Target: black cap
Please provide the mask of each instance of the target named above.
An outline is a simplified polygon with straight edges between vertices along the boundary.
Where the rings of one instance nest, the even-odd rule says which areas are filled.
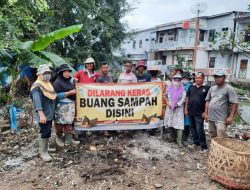
[[[191,79],[191,76],[189,72],[183,72],[182,77],[182,78],[186,78]]]
[[[63,64],[61,65],[56,68],[56,72],[59,73],[65,71],[67,71],[71,72],[72,71],[67,64]]]

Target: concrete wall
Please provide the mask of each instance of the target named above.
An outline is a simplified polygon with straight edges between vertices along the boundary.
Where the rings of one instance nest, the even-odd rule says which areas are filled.
[[[197,53],[196,69],[197,68],[207,68],[208,66],[208,52],[203,50],[198,50]]]
[[[217,58],[215,60],[215,68],[232,68],[233,57],[232,54],[227,54],[229,53],[225,54],[227,53],[221,54],[222,53],[215,51],[213,51],[209,53],[209,57],[213,57]]]
[[[224,28],[228,28],[228,37],[229,37],[231,32],[233,32],[234,28],[234,17],[235,17],[234,13],[231,13],[231,14],[215,17],[209,17],[206,19],[207,25],[206,23],[206,28],[201,28],[206,30],[204,42],[201,42],[201,45],[207,50],[209,50],[218,49],[219,43],[215,44],[214,43],[209,41],[209,31],[212,30],[216,30],[214,31],[220,33],[224,32],[221,30]],[[204,20],[203,22],[205,22]]]
[[[172,63],[173,54],[172,51],[166,51],[168,52],[163,52],[163,55],[167,56],[166,57],[166,65],[172,65],[173,61]]]

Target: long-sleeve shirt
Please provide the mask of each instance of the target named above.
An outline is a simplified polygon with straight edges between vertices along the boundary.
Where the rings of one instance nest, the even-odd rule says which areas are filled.
[[[43,94],[39,87],[37,87],[33,89],[31,93],[34,107],[35,111],[35,118],[38,123],[40,121],[40,117],[39,116],[38,111],[42,110],[45,116],[47,121],[52,121],[54,118],[55,106],[56,100],[54,100],[50,99],[43,95]],[[64,92],[57,94],[57,99],[61,99],[64,98],[65,94]]]

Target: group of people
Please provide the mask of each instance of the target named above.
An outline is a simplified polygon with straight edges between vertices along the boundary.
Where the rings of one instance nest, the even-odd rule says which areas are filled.
[[[237,110],[237,96],[233,88],[225,83],[226,74],[221,70],[214,74],[216,85],[211,88],[204,83],[205,77],[203,73],[196,73],[194,77],[194,81],[192,81],[190,73],[179,71],[170,72],[169,79],[166,83],[167,105],[164,121],[165,127],[169,128],[170,134],[170,141],[176,141],[180,147],[189,144],[190,132],[190,128],[192,133],[192,143],[197,146],[200,146],[202,150],[208,148],[204,128],[204,120],[209,120],[209,131],[212,137],[218,136],[225,137],[225,133],[227,125],[231,124],[234,116]],[[76,93],[74,83],[103,83],[114,82],[113,78],[109,73],[109,68],[107,62],[103,62],[101,66],[100,73],[96,72],[96,67],[95,60],[89,56],[84,63],[85,69],[81,69],[71,78],[71,70],[67,64],[63,64],[56,68],[56,79],[51,83],[52,72],[48,65],[40,65],[37,71],[37,79],[33,84],[31,88],[31,95],[33,102],[37,121],[40,127],[39,138],[39,149],[40,157],[45,161],[49,161],[52,159],[49,153],[49,138],[51,137],[52,121],[54,122],[56,137],[56,142],[59,147],[72,144],[79,144],[79,141],[75,141],[72,137],[75,114],[75,105]],[[147,67],[145,61],[140,60],[135,67],[136,73],[133,70],[133,65],[131,61],[124,62],[124,71],[120,75],[117,82],[120,83],[143,82],[159,82],[162,80],[158,76],[161,71],[157,66]]]
[[[237,111],[238,103],[237,95],[233,87],[225,83],[226,75],[224,69],[216,69],[213,75],[215,82],[215,86],[209,87],[205,82],[205,75],[201,72],[194,73],[193,80],[189,72],[174,72],[168,84],[166,92],[167,96],[167,107],[164,120],[165,127],[169,128],[170,135],[169,140],[172,141],[176,141],[180,147],[190,145],[194,147],[200,147],[201,150],[207,150],[208,148],[204,126],[204,121],[208,121],[208,131],[211,138],[216,137],[226,137],[226,127],[231,124]],[[189,141],[190,135],[190,130],[192,135],[191,141]]]

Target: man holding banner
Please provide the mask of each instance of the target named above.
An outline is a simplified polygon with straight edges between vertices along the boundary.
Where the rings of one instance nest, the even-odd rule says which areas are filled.
[[[139,82],[149,82],[151,81],[150,76],[144,73],[145,70],[147,70],[147,65],[146,67],[145,61],[141,60],[139,61],[138,62],[136,68],[137,72],[137,76],[136,74],[137,80]]]
[[[96,68],[95,64],[95,60],[91,57],[89,57],[89,59],[88,57],[84,63],[85,67],[85,71],[83,70],[79,70],[74,76],[75,81],[77,81],[79,83],[92,83],[97,81],[95,80],[99,77],[99,73],[95,72],[95,68]]]
[[[113,82],[113,80],[112,76],[109,75],[109,67],[107,62],[103,62],[101,68],[101,72],[99,77],[97,78],[96,82],[98,83],[102,83]]]
[[[125,67],[125,72],[121,73],[118,79],[118,83],[126,83],[137,82],[137,79],[135,75],[132,71],[132,67],[133,67],[132,61],[126,61],[124,65]]]

